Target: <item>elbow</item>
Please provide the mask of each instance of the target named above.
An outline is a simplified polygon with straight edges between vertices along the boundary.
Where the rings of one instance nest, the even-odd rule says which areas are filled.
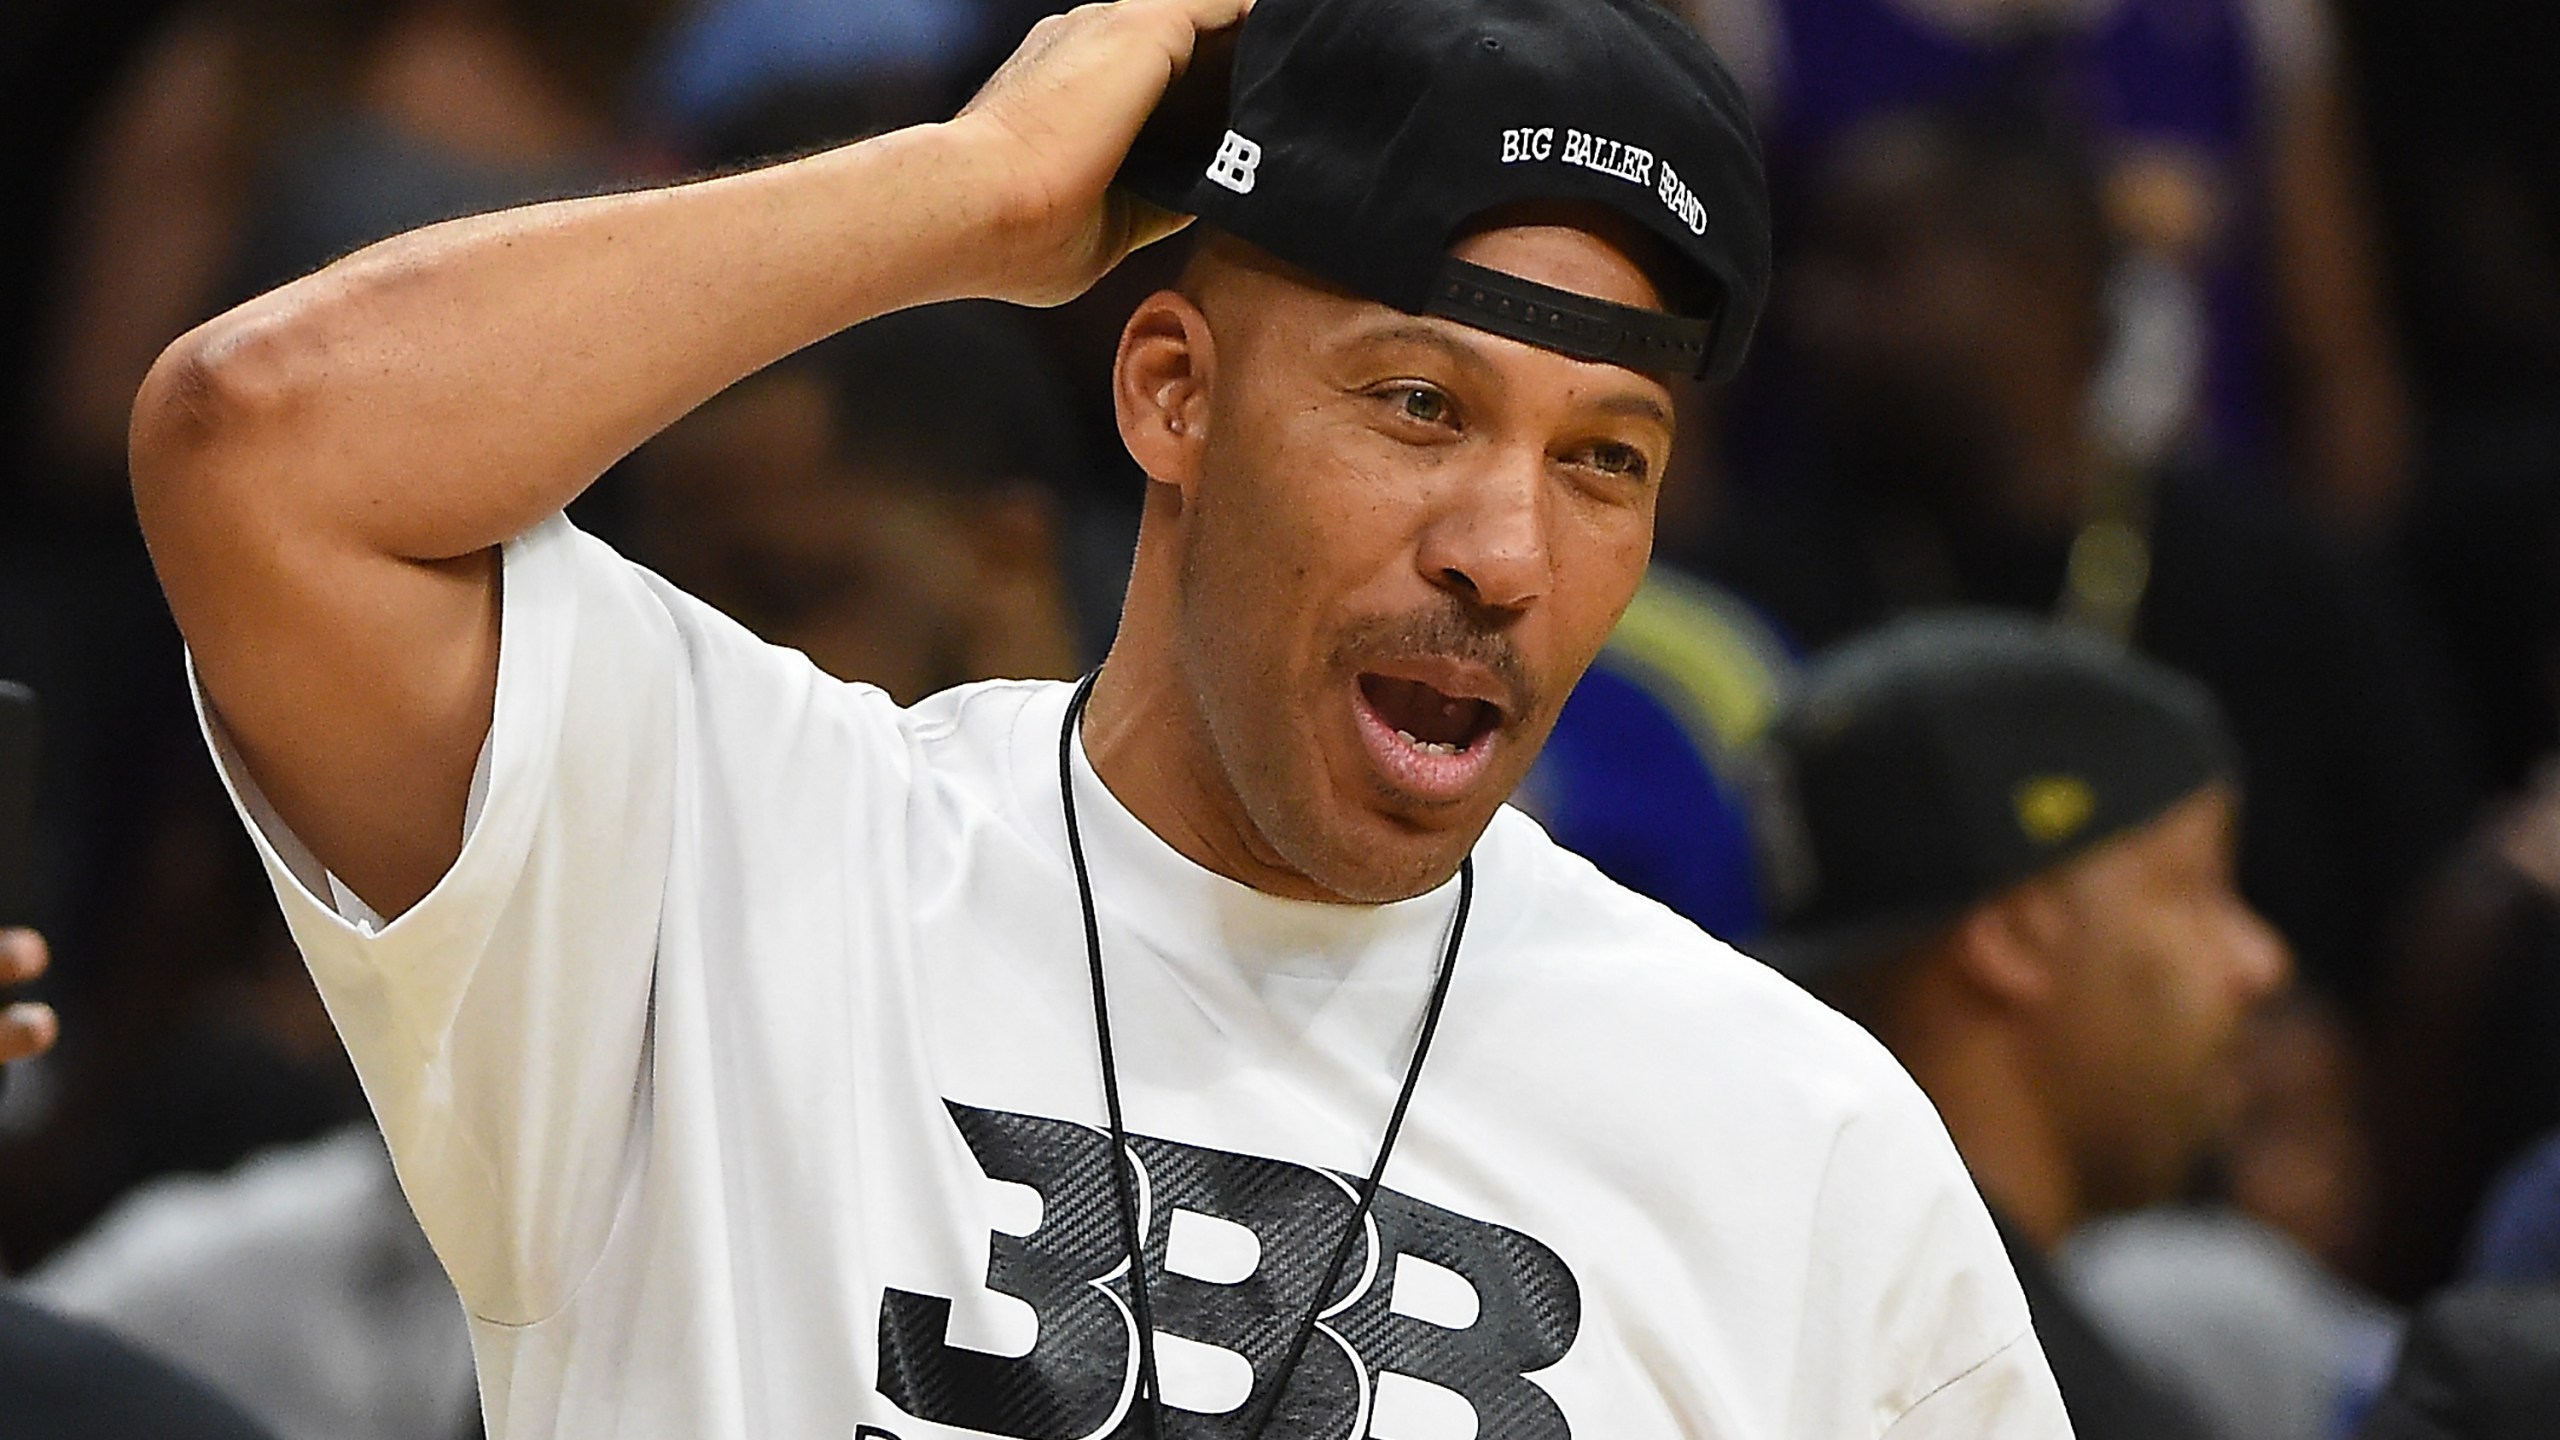
[[[155,515],[183,496],[203,494],[220,475],[254,467],[243,465],[284,428],[286,420],[302,403],[308,369],[297,356],[308,347],[288,320],[256,313],[254,305],[212,320],[174,341],[156,360],[136,396],[129,433],[129,467],[138,511],[148,531]]]

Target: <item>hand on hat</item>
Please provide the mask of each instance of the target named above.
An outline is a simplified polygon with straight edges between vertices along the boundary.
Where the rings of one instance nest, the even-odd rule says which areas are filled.
[[[49,1049],[57,1038],[60,1024],[49,1007],[31,1002],[0,1006],[0,1064],[31,1058]],[[41,936],[30,930],[0,930],[0,989],[34,980],[42,974],[48,962],[48,950]]]
[[[1082,293],[1129,252],[1180,230],[1189,220],[1140,200],[1109,184],[1145,119],[1189,61],[1198,35],[1240,22],[1252,0],[1118,0],[1088,5],[1042,20],[952,124],[985,159],[990,182],[1000,186],[1007,260],[997,297],[1035,305],[1062,303]]]

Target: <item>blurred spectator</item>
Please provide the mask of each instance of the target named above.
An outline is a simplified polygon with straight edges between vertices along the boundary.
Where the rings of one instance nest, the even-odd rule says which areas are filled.
[[[2395,1375],[2361,1435],[2363,1440],[2546,1440],[2560,1411],[2560,1288],[2544,1287],[2476,1287],[2449,1292],[2432,1300],[2416,1319]]]
[[[43,1114],[12,1113],[19,1130],[0,1138],[0,1244],[31,1261],[90,1221],[122,1189],[161,1170],[223,1169],[256,1147],[306,1138],[357,1113],[351,1078],[312,993],[190,743],[178,645],[132,528],[123,459],[127,412],[142,374],[164,344],[225,304],[391,231],[609,176],[625,78],[670,0],[200,0],[173,10],[109,96],[85,141],[60,242],[52,344],[37,424],[49,479],[43,529],[0,527],[0,661],[43,688],[52,717],[45,838],[59,962],[51,986],[72,1037],[47,1071]]]
[[[1786,806],[1774,813],[1780,911],[1758,953],[1871,1029],[1932,1097],[2000,1225],[2081,1440],[2205,1435],[2196,1419],[2134,1370],[2056,1282],[2047,1257],[2088,1219],[2178,1195],[2234,1098],[2233,1062],[2244,1020],[2286,977],[2285,946],[2232,886],[2238,805],[2234,744],[2207,695],[2192,682],[2103,641],[2019,619],[1969,614],[1908,620],[1821,658],[1770,734]]]
[[[1062,498],[1084,487],[1078,432],[1056,375],[1002,307],[964,303],[884,316],[807,349],[733,387],[653,441],[641,454],[634,555],[771,642],[801,649],[831,674],[868,680],[907,704],[954,684],[987,676],[1072,677],[1086,662],[1061,558]]]
[[[44,420],[60,469],[70,481],[121,500],[125,423],[140,379],[162,347],[203,317],[372,241],[432,221],[593,185],[612,175],[617,117],[629,73],[674,0],[202,0],[178,12],[129,70],[97,123],[70,206]]]
[[[63,1314],[89,1320],[204,1379],[286,1440],[456,1440],[477,1423],[477,1399],[468,1332],[460,1302],[401,1195],[379,1134],[363,1123],[293,1149],[269,1152],[220,1177],[169,1178],[138,1189],[94,1229],[28,1278],[28,1294]]]
[[[2547,761],[2524,792],[2499,805],[2458,852],[2410,926],[2409,954],[2381,996],[2391,1022],[2380,1031],[2375,1055],[2378,1140],[2382,1148],[2386,1240],[2380,1276],[2395,1292],[2415,1296],[2452,1279],[2460,1240],[2496,1173],[2545,1132],[2560,1126],[2560,761]]]
[[[2272,496],[2184,465],[2145,465],[2114,450],[2097,424],[2113,252],[2094,169],[2074,134],[2027,110],[1923,111],[1869,122],[1842,139],[1819,181],[1787,294],[1793,333],[1816,368],[1811,398],[1823,448],[1805,473],[1728,492],[1708,568],[1816,648],[1912,608],[1958,601],[2062,614],[2128,637],[2137,648],[2206,682],[2230,716],[2246,762],[2252,809],[2241,858],[2245,893],[2292,941],[2307,978],[2345,999],[2361,1021],[2390,923],[2459,832],[2470,799],[2433,661],[2380,577],[2346,564]]]
[[[2560,393],[2560,88],[2560,7],[2481,0],[2341,0],[2369,135],[2412,376],[2426,416],[2409,538],[2418,587],[2446,634],[2492,785],[2516,789],[2560,733],[2552,675],[2560,639]]]
[[[1558,842],[1589,859],[1614,880],[1667,905],[1713,935],[1739,945],[1759,936],[1764,920],[1751,814],[1763,788],[1752,767],[1755,748],[1794,674],[1795,660],[1747,604],[1713,586],[1657,564],[1567,703],[1514,803],[1535,816]]]
[[[256,1149],[307,1138],[362,1114],[362,1099],[317,996],[267,895],[260,893],[256,858],[228,818],[229,803],[180,730],[130,738],[91,893],[72,912],[83,955],[113,962],[76,968],[64,942],[47,983],[63,1019],[64,1039],[35,1090],[45,1103],[22,1130],[0,1137],[0,1252],[19,1265],[37,1264],[139,1181],[170,1171],[220,1171]]]
[[[2318,0],[1687,0],[1760,97],[1780,175],[1818,173],[1842,139],[1875,115],[2002,92],[2032,93],[2095,134],[2112,232],[2185,279],[2204,318],[2203,371],[2195,388],[2199,441],[2218,457],[2261,465],[2282,456],[2317,510],[2356,530],[2374,530],[2390,518],[2407,470],[2409,410],[2381,307],[2379,272],[2328,15]]]
[[[1129,258],[1078,299],[1057,307],[1025,310],[983,305],[1014,350],[1032,340],[1043,357],[1021,356],[1014,364],[1040,364],[1053,374],[1041,384],[1043,423],[1069,422],[1050,432],[1054,463],[1045,472],[1059,507],[1059,559],[1078,620],[1077,652],[1098,658],[1111,644],[1133,556],[1143,478],[1123,450],[1109,382],[1122,329],[1140,298],[1175,284],[1194,240],[1152,246]],[[955,92],[938,97],[895,74],[853,73],[782,82],[740,100],[725,118],[695,139],[693,155],[700,164],[725,169],[813,151],[899,126],[939,120],[959,103]],[[1008,54],[1032,21],[1013,0],[995,0],[999,16],[992,33]],[[1023,0],[1034,11],[1044,0]]]
[[[269,1440],[268,1433],[202,1384],[133,1349],[96,1326],[61,1319],[6,1292],[0,1294],[0,1440]]]

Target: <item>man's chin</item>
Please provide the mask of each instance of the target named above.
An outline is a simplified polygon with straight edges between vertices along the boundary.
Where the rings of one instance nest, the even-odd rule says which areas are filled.
[[[1297,867],[1318,887],[1344,901],[1367,904],[1388,903],[1427,893],[1453,877],[1498,808],[1496,804],[1423,807],[1419,812],[1394,804],[1347,804],[1319,820],[1324,837]]]

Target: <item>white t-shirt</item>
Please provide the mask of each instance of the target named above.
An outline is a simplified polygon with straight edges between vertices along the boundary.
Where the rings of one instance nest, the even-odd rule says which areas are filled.
[[[1055,754],[1069,687],[1047,682],[970,685],[903,711],[875,689],[833,681],[555,519],[507,547],[497,709],[461,857],[427,899],[385,926],[336,886],[266,807],[215,727],[210,737],[387,1135],[405,1189],[470,1310],[491,1435],[739,1440],[1057,1440],[1143,1433],[1127,1417],[1135,1348]],[[1880,1047],[1787,982],[1616,885],[1507,810],[1477,846],[1478,892],[1438,1037],[1376,1207],[1273,1440],[2056,1438],[2069,1430],[2000,1242],[1933,1110]],[[1451,920],[1456,886],[1376,908],[1281,901],[1193,866],[1114,802],[1079,754],[1079,788],[1141,1196],[1171,1437],[1232,1436],[1258,1406],[1373,1157]]]

